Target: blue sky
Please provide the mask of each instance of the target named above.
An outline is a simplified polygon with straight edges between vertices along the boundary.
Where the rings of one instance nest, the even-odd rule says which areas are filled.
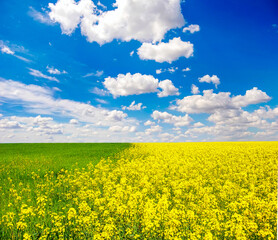
[[[278,4],[276,0],[256,1],[157,0],[155,1],[143,0],[94,1],[90,0],[18,1],[13,0],[0,2],[0,133],[0,142],[92,142],[221,141],[278,140],[278,83]]]

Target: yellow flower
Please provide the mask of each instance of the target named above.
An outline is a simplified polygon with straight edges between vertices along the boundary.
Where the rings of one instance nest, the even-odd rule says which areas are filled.
[[[23,240],[32,240],[32,238],[30,234],[26,233],[24,233],[23,238]]]
[[[68,220],[70,220],[76,217],[76,210],[74,208],[70,208],[68,211]]]
[[[25,230],[27,226],[27,223],[25,222],[20,221],[16,223],[17,229],[20,230]]]

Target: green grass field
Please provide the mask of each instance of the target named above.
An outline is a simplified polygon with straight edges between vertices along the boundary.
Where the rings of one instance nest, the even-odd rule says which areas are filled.
[[[21,181],[25,186],[29,184],[32,186],[33,182],[33,171],[41,177],[42,177],[49,172],[53,172],[55,177],[61,169],[68,170],[85,168],[90,163],[95,166],[102,158],[110,158],[112,161],[116,159],[117,154],[130,146],[128,143],[54,143],[34,143],[30,144],[0,144],[0,190],[1,194],[0,199],[0,206],[7,201],[6,197],[11,187],[18,188]],[[3,207],[0,211],[0,215],[3,209]]]
[[[17,175],[21,175],[23,176],[33,170],[50,171],[59,172],[62,168],[70,170],[74,167],[82,168],[87,166],[88,163],[96,164],[103,158],[109,157],[113,160],[118,153],[131,145],[127,143],[53,143],[33,143],[31,144],[0,144],[0,168],[1,170],[0,177],[6,176],[5,171],[12,171]]]

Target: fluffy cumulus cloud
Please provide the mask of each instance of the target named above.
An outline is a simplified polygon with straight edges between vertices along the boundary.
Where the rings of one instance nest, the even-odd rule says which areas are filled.
[[[211,83],[215,84],[216,89],[219,84],[220,84],[220,80],[216,75],[208,76],[210,75],[206,75],[198,79],[200,83],[201,82]]]
[[[145,0],[117,0],[113,5],[115,9],[107,11],[102,11],[106,8],[96,6],[92,0],[81,0],[77,2],[73,0],[59,0],[54,4],[49,2],[49,7],[50,11],[49,15],[51,20],[60,24],[63,33],[69,35],[80,25],[82,35],[86,36],[89,42],[97,42],[100,44],[110,42],[114,39],[119,39],[123,41],[137,40],[143,42],[154,42],[161,41],[164,37],[165,33],[171,29],[182,27],[185,23],[180,6],[180,0],[157,0],[153,1]]]
[[[187,32],[188,31],[192,34],[196,32],[199,32],[200,30],[200,26],[197,24],[192,24],[187,27],[183,28],[183,32]]]
[[[127,114],[121,111],[115,110],[108,110],[104,108],[96,107],[89,104],[66,99],[58,99],[54,98],[52,89],[35,85],[27,85],[16,81],[10,80],[0,79],[0,101],[9,101],[10,104],[20,104],[24,107],[25,111],[30,113],[45,114],[49,114],[60,115],[64,117],[69,117],[74,118],[81,122],[93,123],[99,126],[108,126],[116,122],[120,125],[130,125],[128,124],[136,121],[133,119],[127,118]]]
[[[78,120],[74,119],[72,119],[68,122],[71,124],[78,124]]]
[[[162,90],[162,91],[158,93],[158,97],[164,97],[169,96],[178,95],[180,94],[178,88],[177,88],[173,85],[172,81],[168,80],[166,80],[159,82],[159,88],[163,89]]]
[[[188,125],[193,121],[191,117],[187,114],[184,116],[176,116],[171,114],[167,112],[162,112],[155,110],[151,115],[154,120],[161,120],[166,123],[172,124],[177,127],[187,126]]]
[[[149,128],[145,130],[145,134],[148,135],[149,135],[161,132],[162,131],[162,127],[158,125],[154,125]]]
[[[53,121],[53,118],[49,117],[42,117],[39,115],[35,117],[20,117],[14,116],[5,118],[1,120],[0,125],[0,132],[1,130],[1,126],[3,129],[3,127],[10,129],[11,133],[17,133],[21,134],[25,133],[25,135],[29,135],[29,137],[36,135],[36,136],[51,135],[58,135],[63,134],[62,124],[58,124]],[[4,122],[5,124],[2,123]]]
[[[248,124],[249,127],[256,126],[254,125],[259,125],[263,122],[260,121],[265,121],[260,117],[258,116],[254,113],[250,113],[241,109],[226,109],[228,110],[221,111],[217,111],[208,117],[208,120],[217,124],[227,124],[235,126],[238,126],[242,124]]]
[[[271,97],[270,97],[264,92],[260,90],[256,87],[252,88],[254,89],[248,90],[247,90],[245,95],[238,95],[232,98],[233,104],[238,107],[244,107],[252,104],[256,104],[269,101],[270,99],[271,101]]]
[[[171,95],[178,95],[178,89],[174,87],[173,83],[169,80],[166,80],[159,82],[159,80],[155,78],[151,75],[143,75],[139,73],[133,74],[133,75],[129,73],[125,74],[120,74],[115,78],[109,77],[105,78],[104,85],[105,87],[115,98],[119,96],[137,95],[140,94],[158,92],[158,97],[165,97]],[[158,88],[162,88],[162,91],[159,91]]]
[[[122,109],[125,110],[136,111],[146,108],[145,106],[141,106],[144,104],[141,103],[135,104],[135,101],[134,101],[129,105],[131,106],[122,106]]]
[[[214,126],[208,126],[190,129],[185,132],[185,136],[189,138],[196,138],[201,135],[203,139],[209,140],[214,139],[222,140],[223,141],[227,141],[233,139],[238,139],[236,140],[244,139],[248,137],[253,136],[253,134],[247,131],[242,131],[244,130],[240,127],[230,127],[222,125],[218,125]]]
[[[213,93],[213,90],[204,90],[202,95],[196,95],[188,96],[176,101],[176,105],[170,108],[183,112],[190,113],[213,113],[218,110],[235,109],[253,104],[261,103],[269,101],[271,98],[264,92],[254,87],[253,89],[246,91],[246,95],[239,95],[232,97],[230,92],[225,92]]]
[[[17,121],[6,119],[0,119],[0,131],[6,129],[13,129],[20,128],[23,126]]]
[[[268,106],[264,107],[260,107],[259,109],[255,110],[255,114],[258,116],[262,118],[269,119],[273,119],[277,117],[278,117],[278,107],[277,107],[273,109],[272,109]]]
[[[136,126],[130,125],[121,126],[121,124],[117,125],[112,125],[109,127],[97,126],[94,124],[90,124],[82,123],[75,119],[72,119],[68,122],[60,123],[56,121],[51,117],[46,117],[40,115],[33,117],[20,117],[16,116],[4,117],[0,120],[0,142],[103,142],[120,141],[131,142],[135,138]]]
[[[153,122],[149,120],[148,120],[143,124],[146,126],[156,125],[155,124],[155,122]]]
[[[250,112],[243,109],[243,108],[252,104],[258,104],[268,102],[271,98],[264,92],[255,87],[253,89],[247,90],[244,95],[231,96],[231,93],[225,92],[213,93],[213,90],[207,90],[203,91],[203,95],[192,95],[176,101],[176,105],[169,108],[182,112],[199,114],[204,113],[210,114],[209,115],[206,120],[209,123],[205,123],[198,122],[194,124],[190,124],[184,134],[178,135],[191,141],[224,141],[239,140],[243,141],[254,140],[277,140],[278,134],[278,107],[274,108],[268,107],[270,106],[260,107],[256,110]],[[172,115],[168,113],[155,111],[152,115],[154,119],[172,119]]]
[[[227,140],[273,140],[277,139],[278,131],[278,108],[271,109],[270,107],[261,107],[253,112],[249,112],[242,109],[230,109],[218,110],[209,116],[207,120],[215,124],[211,126],[203,126],[205,125],[195,126],[194,124],[193,128],[186,130],[185,136],[189,137],[206,136],[210,139]],[[250,130],[251,127],[254,130]]]
[[[165,62],[171,63],[181,57],[190,58],[193,54],[193,44],[189,42],[185,42],[180,39],[180,37],[176,38],[174,38],[167,43],[161,42],[157,44],[147,43],[143,43],[141,47],[137,51],[140,58],[140,59],[147,60],[155,60],[155,61],[160,63]]]
[[[272,109],[268,107],[262,107],[252,112],[245,111],[241,109],[231,109],[223,111],[217,111],[208,117],[208,120],[218,125],[240,126],[245,126],[246,128],[250,127],[261,128],[269,128],[271,127],[271,123],[265,120],[270,119],[274,119],[278,118],[278,109],[277,107],[273,109]],[[272,126],[274,123],[273,121]]]
[[[157,92],[158,83],[158,79],[155,79],[153,76],[149,75],[143,75],[139,73],[137,73],[133,75],[129,73],[125,74],[127,75],[121,74],[120,74],[115,78],[109,77],[105,78],[104,85],[108,90],[114,97],[123,96],[146,93]]]
[[[204,125],[204,124],[200,122],[197,122],[193,124],[193,127],[203,127]]]

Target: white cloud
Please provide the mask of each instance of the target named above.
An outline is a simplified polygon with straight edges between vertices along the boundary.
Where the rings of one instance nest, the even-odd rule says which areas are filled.
[[[191,92],[192,94],[196,94],[200,93],[199,89],[196,85],[192,84],[191,87]]]
[[[29,132],[32,137],[35,134],[39,136],[42,135],[53,135],[62,134],[63,132],[61,126],[61,124],[55,124],[53,123],[53,119],[49,117],[41,117],[40,115],[36,117],[18,117],[14,116],[7,118],[2,119],[0,122],[0,130],[4,128],[5,131],[9,133],[14,133],[14,131],[22,133],[26,133],[24,134],[28,136]],[[12,132],[7,131],[12,129]],[[16,136],[18,135],[13,135]]]
[[[235,96],[232,100],[234,105],[240,107],[244,107],[253,104],[257,104],[262,102],[266,102],[272,99],[264,92],[263,92],[256,87],[252,88],[254,89],[248,90],[247,90],[245,95],[244,96],[240,95]]]
[[[29,74],[36,77],[47,79],[51,81],[59,82],[59,80],[55,77],[48,76],[44,74],[38,70],[36,70],[31,68],[27,68],[30,70]]]
[[[199,136],[204,139],[205,134],[209,139],[216,140],[247,140],[277,140],[278,134],[278,108],[272,109],[268,107],[260,107],[259,109],[252,112],[247,112],[240,108],[236,109],[226,109],[218,110],[209,116],[207,120],[215,124],[211,126],[197,126],[197,123],[192,126],[195,127],[190,129],[185,132],[185,136]],[[274,119],[274,121],[270,121],[270,119]]]
[[[147,60],[155,60],[155,61],[160,63],[165,62],[171,63],[181,57],[184,57],[188,58],[193,55],[193,44],[189,42],[184,42],[178,37],[179,38],[174,38],[167,43],[161,42],[155,45],[156,44],[147,43],[143,43],[141,47],[137,51],[140,58],[140,59]]]
[[[45,135],[58,135],[63,134],[62,124],[58,124],[53,121],[53,118],[49,117],[42,117],[39,115],[35,117],[19,117],[13,116],[9,119],[18,121],[22,124],[22,128],[24,128],[26,132],[27,131],[32,133],[36,133],[38,136]]]
[[[62,92],[62,90],[57,87],[56,87],[51,88],[55,91]]]
[[[56,69],[53,67],[48,67],[47,65],[47,71],[51,74],[59,75],[62,74],[67,74],[67,72],[65,70],[61,71],[57,69]]]
[[[34,19],[34,20],[44,24],[51,25],[55,24],[54,23],[50,18],[48,14],[49,13],[44,12],[40,12],[36,10],[32,7],[29,7],[28,15]]]
[[[109,130],[109,127],[98,126],[95,124],[84,124],[76,119],[72,119],[68,122],[60,123],[49,117],[35,116],[37,117],[23,117],[13,116],[11,117],[6,117],[0,120],[0,126],[4,127],[6,128],[0,128],[0,142],[112,142],[134,142],[136,138],[135,136],[136,126],[118,123],[111,124],[112,127],[117,125],[114,132]]]
[[[136,131],[136,127],[134,126],[129,127],[131,126],[112,126],[107,130],[114,132],[134,132]]]
[[[100,96],[104,96],[109,95],[109,92],[103,89],[97,88],[99,87],[95,87],[89,91],[92,93]]]
[[[18,55],[13,54],[15,55],[12,55],[19,59],[28,63],[32,61],[26,58]]]
[[[96,98],[95,100],[100,103],[103,104],[108,104],[108,102],[107,101],[102,99]]]
[[[175,95],[177,96],[180,95],[178,88],[177,88],[173,85],[172,81],[168,80],[166,80],[159,82],[159,88],[163,89],[162,90],[162,91],[158,93],[158,97],[163,97]]]
[[[188,67],[184,69],[181,70],[184,72],[186,72],[192,70]]]
[[[16,53],[16,52],[23,53],[26,51],[22,46],[19,46],[14,44],[9,47],[6,42],[5,44],[1,39],[0,41],[0,49],[2,54],[8,54],[13,56],[21,60],[26,62],[30,62],[30,60],[17,54]]]
[[[8,46],[2,45],[1,48],[1,52],[4,53],[12,55],[14,55],[15,52],[11,50]]]
[[[270,140],[277,141],[278,137],[278,107],[272,109],[269,107],[262,107],[252,112],[249,112],[238,109],[231,109],[225,110],[212,114],[214,117],[207,119],[216,125],[210,126],[205,126],[199,122],[187,127],[189,128],[183,135],[180,127],[176,127],[170,130],[176,132],[173,134],[157,125],[146,129],[145,132],[136,132],[136,126],[132,125],[122,124],[118,122],[111,123],[110,127],[97,126],[95,123],[86,125],[75,118],[67,123],[61,123],[57,122],[51,117],[35,116],[37,117],[20,117],[16,116],[8,117],[1,117],[0,122],[0,142],[112,142],[136,142],[141,141],[145,142],[172,141],[199,141],[203,140],[210,141],[224,141],[239,140],[243,141],[254,140]],[[148,120],[147,126],[156,124]],[[167,114],[163,116],[167,120]],[[268,121],[263,120],[268,118]]]
[[[40,114],[54,114],[59,116],[68,117],[72,117],[82,122],[86,122],[93,123],[100,126],[108,126],[116,122],[120,125],[122,124],[129,125],[129,123],[134,122],[134,119],[127,118],[127,114],[121,111],[113,110],[111,111],[104,108],[96,107],[92,106],[92,105],[75,101],[66,99],[55,99],[53,96],[53,90],[43,87],[35,85],[27,85],[16,81],[1,79],[0,77],[0,100],[5,101],[9,101],[9,105],[14,103],[19,104],[23,106],[26,112]]]
[[[79,123],[78,120],[74,119],[71,119],[69,123],[72,124],[78,124]]]
[[[98,0],[97,6],[99,6],[103,8],[103,9],[107,9],[108,8],[104,5],[99,1]]]
[[[113,5],[115,9],[108,11],[99,10],[95,4],[90,0],[81,0],[77,3],[73,0],[58,0],[56,4],[49,3],[50,12],[49,15],[52,20],[61,24],[62,33],[70,35],[80,24],[81,32],[89,42],[97,42],[100,44],[110,42],[114,39],[118,39],[124,41],[137,40],[143,42],[150,41],[154,42],[161,41],[164,37],[165,33],[170,29],[182,27],[185,23],[180,6],[180,0],[158,0],[154,1],[144,0],[117,0]]]
[[[54,123],[53,119],[49,117],[41,117],[40,115],[36,117],[18,117],[16,116],[6,117],[2,120],[9,124],[9,126],[2,130],[2,139],[0,136],[0,142],[26,142],[26,139],[29,138],[29,142],[44,142],[46,138],[48,139],[53,136],[57,136],[63,134],[62,124]],[[43,135],[45,138],[42,138]],[[1,128],[0,126],[0,132]]]
[[[145,134],[148,135],[152,135],[150,134],[161,132],[162,130],[161,126],[157,125],[153,126],[151,126],[151,127],[145,130]]]
[[[146,126],[156,125],[155,124],[155,122],[153,122],[149,120],[148,120],[143,124]]]
[[[50,117],[42,117],[39,115],[36,117],[32,118],[33,122],[33,124],[38,125],[44,125],[50,121],[51,121],[54,119]]]
[[[189,137],[197,138],[198,135],[203,137],[208,136],[208,138],[212,140],[217,139],[217,140],[226,141],[234,139],[239,140],[246,139],[250,136],[253,141],[252,137],[254,134],[241,127],[231,127],[223,125],[217,125],[215,126],[207,126],[189,129],[185,133],[186,136]]]
[[[163,122],[167,123],[172,124],[177,127],[186,126],[190,124],[193,121],[191,117],[187,114],[184,116],[176,116],[171,114],[167,112],[161,112],[156,110],[152,113],[151,117],[155,120],[163,120]]]
[[[133,56],[134,55],[134,51],[131,51],[130,54],[130,56]]]
[[[171,67],[166,70],[170,73],[174,73],[177,69],[178,71],[178,67]]]
[[[183,32],[187,32],[188,31],[192,34],[195,32],[199,32],[200,30],[200,26],[196,24],[192,24],[187,27],[183,28]]]
[[[158,69],[156,70],[156,74],[160,74],[164,72],[174,73],[175,72],[178,70],[178,67],[169,67],[171,68],[162,69]]]
[[[14,121],[6,119],[0,119],[0,131],[2,131],[4,129],[13,129],[20,128],[22,127],[20,123],[18,121]]]
[[[206,75],[198,79],[200,83],[201,82],[211,83],[215,84],[216,89],[219,84],[220,84],[220,80],[216,75],[212,75],[211,77],[208,75]]]
[[[246,91],[246,93],[244,96],[240,95],[232,97],[230,92],[225,92],[213,93],[213,90],[204,90],[202,95],[196,95],[188,96],[176,101],[177,106],[171,106],[171,108],[182,112],[193,113],[213,113],[217,110],[230,109],[235,109],[247,106],[251,104],[255,104],[269,101],[271,99],[266,93],[261,91],[256,88]]]
[[[121,74],[118,75],[117,78],[113,78],[109,77],[105,78],[104,85],[114,97],[122,96],[126,96],[136,94],[141,94],[146,93],[157,92],[158,83],[158,79],[155,79],[153,76],[149,75],[142,75],[139,73],[132,75],[129,73],[125,74],[127,75]]]
[[[162,73],[162,69],[157,69],[156,72],[156,74],[161,74]]]
[[[272,119],[278,117],[278,107],[274,108],[275,109],[272,109],[268,106],[264,107],[266,108],[262,107],[261,107],[257,110],[255,110],[255,114],[260,117],[266,119]]]
[[[178,89],[174,87],[173,83],[169,80],[165,80],[160,82],[155,78],[151,75],[143,75],[139,73],[133,74],[127,73],[126,75],[120,74],[115,78],[109,77],[105,78],[104,85],[113,96],[115,98],[119,96],[138,95],[140,94],[158,92],[158,97],[165,97],[171,95],[178,95]],[[159,92],[158,88],[162,88],[162,92]]]
[[[248,124],[249,127],[254,126],[254,122],[256,124],[260,124],[262,119],[257,116],[241,109],[226,109],[224,110],[218,110],[208,117],[208,120],[215,123],[219,125],[223,125],[236,126],[244,125]]]
[[[100,70],[102,71],[96,70],[98,71],[92,73],[88,73],[82,77],[84,77],[84,78],[93,76],[97,77],[101,77],[104,73],[104,71]]]
[[[193,127],[203,127],[205,125],[203,123],[199,122],[195,123],[194,122]]]
[[[61,29],[62,29],[62,33],[70,35],[78,26],[80,24],[81,18],[83,18],[85,23],[86,23],[86,19],[90,20],[91,23],[95,21],[97,19],[94,15],[94,10],[95,6],[93,2],[92,1],[82,0],[77,3],[73,0],[58,0],[56,4],[51,3],[50,2],[48,7],[50,8],[49,16],[52,21],[60,23]]]
[[[266,108],[260,107],[259,109],[252,112],[248,112],[241,109],[230,109],[222,111],[217,111],[208,117],[208,120],[215,123],[216,124],[220,125],[233,126],[243,126],[247,128],[250,127],[254,127],[262,129],[269,128],[271,128],[271,123],[265,120],[268,119],[274,119],[278,118],[278,108],[276,108],[272,109],[268,107]]]
[[[166,132],[166,133],[159,134],[160,141],[165,142],[173,142],[176,138],[176,136],[172,134],[170,134]]]
[[[122,109],[125,110],[129,110],[133,111],[140,110],[146,108],[145,106],[141,106],[144,104],[141,103],[135,104],[135,101],[134,101],[129,105],[131,106],[126,107],[128,106],[123,106]]]

